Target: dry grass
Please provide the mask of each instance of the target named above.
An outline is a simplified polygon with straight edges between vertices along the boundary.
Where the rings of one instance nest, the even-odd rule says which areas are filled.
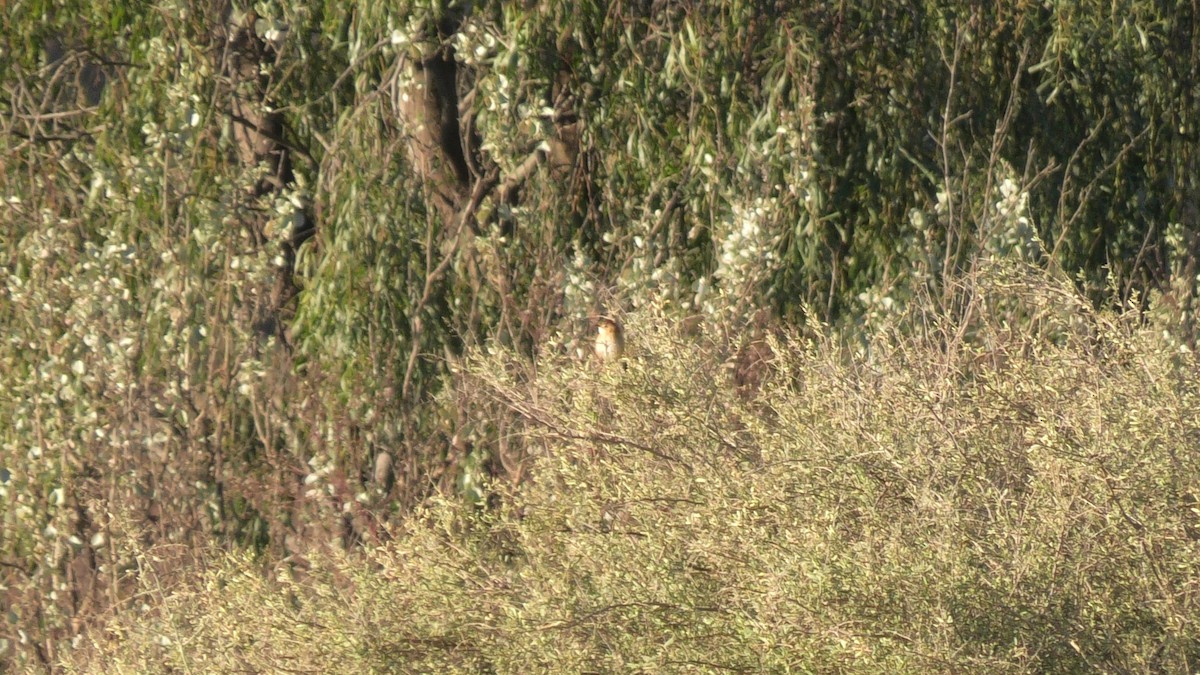
[[[299,672],[965,672],[1187,672],[1200,665],[1197,492],[1200,487],[1195,451],[1200,434],[1194,360],[1152,329],[1086,311],[1065,288],[1024,268],[989,271],[964,287],[963,300],[961,317],[922,317],[921,338],[882,334],[854,351],[827,337],[773,341],[771,370],[756,398],[738,396],[716,334],[684,337],[652,309],[629,317],[629,367],[600,369],[565,358],[547,358],[535,370],[509,353],[478,357],[462,367],[458,403],[478,412],[478,444],[487,448],[487,430],[501,428],[528,453],[523,482],[490,484],[490,509],[441,500],[414,514],[387,542],[354,556],[317,557],[299,580],[268,581],[255,562],[231,557],[195,583],[158,597],[138,619],[128,617],[91,636],[97,651],[81,670],[112,672],[268,670],[284,667]],[[1008,321],[1019,314],[1027,319],[1020,333]]]

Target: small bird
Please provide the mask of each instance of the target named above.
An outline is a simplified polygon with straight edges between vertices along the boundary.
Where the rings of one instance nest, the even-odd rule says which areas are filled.
[[[605,316],[598,319],[597,334],[594,347],[594,351],[599,360],[604,363],[612,362],[621,358],[624,352],[625,345],[624,330],[620,323],[613,318]]]

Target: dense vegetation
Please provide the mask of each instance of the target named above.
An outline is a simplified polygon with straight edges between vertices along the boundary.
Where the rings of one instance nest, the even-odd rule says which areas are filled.
[[[969,3],[956,0],[833,2],[297,2],[13,0],[0,20],[0,153],[0,499],[0,669],[264,670],[281,661],[318,670],[615,670],[1194,671],[1200,659],[1195,560],[1200,526],[1193,318],[1200,251],[1200,19],[1192,2]],[[625,317],[632,349],[623,367],[588,363],[589,319],[600,312]]]
[[[473,509],[454,499],[431,502],[361,555],[314,558],[302,566],[274,563],[275,581],[245,555],[234,556],[172,594],[149,583],[155,612],[130,612],[108,629],[120,638],[99,641],[104,663],[127,672],[271,670],[280,663],[301,671],[424,672],[1192,672],[1200,655],[1200,514],[1194,506],[1200,471],[1192,457],[1200,434],[1195,360],[1163,345],[1157,334],[1089,312],[1072,291],[1020,266],[987,269],[970,292],[977,302],[1041,306],[1032,331],[1014,335],[1003,314],[941,324],[925,339],[878,335],[866,354],[847,354],[825,339],[772,341],[772,374],[749,401],[732,388],[710,333],[683,334],[652,308],[637,312],[628,369],[595,370],[568,357],[543,358],[536,370],[507,350],[469,360],[458,397],[463,404],[508,418],[531,454],[526,482],[492,484],[499,502],[490,509]]]

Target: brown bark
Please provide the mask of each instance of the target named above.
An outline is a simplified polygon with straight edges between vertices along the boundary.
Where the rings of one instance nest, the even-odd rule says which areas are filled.
[[[238,161],[248,168],[266,164],[268,172],[253,188],[251,198],[286,189],[294,180],[291,151],[285,140],[286,130],[284,115],[272,109],[268,93],[270,79],[266,72],[275,59],[275,51],[256,32],[257,15],[250,11],[239,23],[233,24],[226,20],[214,36],[224,40],[219,67],[227,87],[228,112]],[[293,273],[296,249],[315,233],[316,225],[309,214],[302,214],[299,223],[289,239],[280,243],[284,260],[273,286],[265,295],[265,301],[255,309],[255,325],[262,335],[274,335],[287,345],[286,327],[291,317],[290,304],[299,291]],[[261,245],[269,245],[264,232],[265,219],[251,216],[247,225]]]
[[[449,225],[453,223],[463,202],[470,192],[470,174],[466,161],[460,128],[457,86],[457,65],[449,47],[439,50],[410,65],[410,85],[401,94],[400,113],[410,130],[409,143],[410,158],[417,173],[423,178],[433,202],[445,224]]]
[[[221,67],[230,88],[229,109],[239,161],[246,166],[254,166],[265,161],[270,169],[268,175],[257,187],[257,195],[280,189],[291,183],[293,177],[289,152],[282,142],[284,131],[283,115],[269,110],[266,91],[268,80],[261,67],[275,60],[273,52],[255,32],[256,14],[250,11],[239,25],[230,27]]]

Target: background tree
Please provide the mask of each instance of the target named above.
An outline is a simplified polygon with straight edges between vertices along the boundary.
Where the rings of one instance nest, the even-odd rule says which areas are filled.
[[[509,417],[454,396],[462,355],[486,348],[519,352],[532,372],[546,358],[580,352],[590,314],[635,312],[652,300],[712,327],[743,384],[774,325],[827,322],[852,341],[917,310],[953,315],[969,331],[984,308],[959,290],[984,261],[1021,260],[1072,280],[1096,306],[1130,303],[1164,313],[1180,340],[1193,340],[1198,221],[1199,20],[1193,3],[1100,2],[982,6],[949,0],[857,2],[400,2],[69,2],[13,1],[2,23],[0,271],[0,491],[5,498],[0,573],[12,616],[1,630],[4,660],[55,662],[63,641],[105,610],[119,611],[134,578],[146,578],[135,550],[167,543],[178,559],[155,562],[165,574],[211,544],[279,557],[376,540],[384,522],[443,491],[484,499],[484,476],[525,477],[525,448]],[[396,481],[388,499],[375,499],[367,479],[386,452]]]

